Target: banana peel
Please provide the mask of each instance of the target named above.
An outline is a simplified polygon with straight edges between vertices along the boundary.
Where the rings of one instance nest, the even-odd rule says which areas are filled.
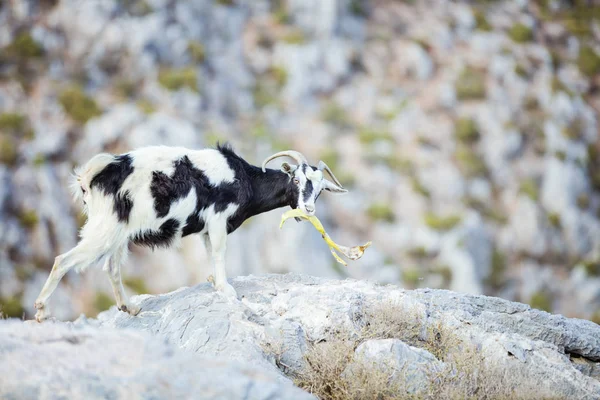
[[[340,245],[334,242],[326,232],[319,219],[315,216],[309,216],[299,209],[293,209],[283,213],[280,224],[280,230],[282,227],[286,220],[290,218],[303,219],[307,220],[318,230],[329,247],[332,254],[336,261],[345,266],[348,264],[337,254],[336,250],[343,254],[346,257],[351,260],[356,260],[362,257],[366,248],[370,246],[372,242],[370,241],[361,246],[348,247]]]

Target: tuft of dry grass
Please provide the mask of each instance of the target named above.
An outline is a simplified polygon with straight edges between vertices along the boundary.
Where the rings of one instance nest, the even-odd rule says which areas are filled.
[[[305,366],[303,370],[290,374],[294,379],[296,385],[324,400],[354,400],[373,399],[381,400],[404,399],[508,399],[515,398],[515,393],[505,372],[495,370],[487,365],[483,356],[474,344],[464,342],[452,328],[439,321],[434,323],[427,321],[424,314],[388,301],[366,310],[358,334],[337,330],[336,334],[326,340],[311,344],[305,355]],[[417,392],[410,388],[403,370],[392,369],[360,359],[355,352],[360,343],[373,339],[391,339],[400,339],[409,345],[427,350],[439,360],[443,362],[444,367],[426,371],[429,384],[419,388]]]

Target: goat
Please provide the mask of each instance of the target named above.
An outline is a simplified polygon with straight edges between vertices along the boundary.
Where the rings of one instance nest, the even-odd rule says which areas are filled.
[[[214,287],[229,297],[237,297],[235,290],[227,281],[224,259],[227,235],[233,232],[247,219],[255,215],[285,206],[299,208],[308,215],[314,215],[316,201],[322,190],[337,193],[347,192],[322,160],[316,168],[309,165],[305,155],[291,150],[276,153],[264,160],[261,168],[252,165],[236,154],[229,145],[217,145],[216,149],[192,150],[180,147],[154,146],[141,148],[121,155],[99,154],[90,159],[83,167],[76,169],[71,186],[76,200],[83,200],[87,220],[80,232],[80,241],[73,249],[56,257],[51,272],[35,303],[37,321],[41,321],[49,316],[46,304],[62,277],[71,269],[81,272],[91,265],[103,263],[113,289],[118,309],[136,316],[141,309],[126,301],[120,269],[127,257],[129,243],[155,248],[177,245],[182,237],[197,233],[201,235],[214,267]],[[280,170],[266,169],[266,164],[276,158],[285,156],[295,160],[297,165],[282,163]],[[327,172],[334,182],[324,178],[323,171]]]

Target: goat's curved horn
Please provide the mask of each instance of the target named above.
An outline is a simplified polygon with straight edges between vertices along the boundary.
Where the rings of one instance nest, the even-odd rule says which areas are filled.
[[[337,185],[341,188],[343,188],[343,186],[335,176],[331,170],[325,162],[319,160],[318,169],[322,171],[326,171],[330,176],[336,185]]]
[[[280,157],[287,156],[295,160],[299,164],[309,164],[305,156],[299,152],[291,150],[283,151],[274,154],[269,157],[263,161],[262,166],[262,171],[266,173],[266,167],[267,163],[276,158]]]

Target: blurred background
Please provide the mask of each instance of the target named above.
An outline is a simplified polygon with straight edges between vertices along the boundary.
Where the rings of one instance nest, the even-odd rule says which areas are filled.
[[[374,241],[364,258],[345,267],[336,264],[318,233],[307,223],[288,222],[280,232],[278,225],[282,209],[253,218],[228,238],[227,268],[230,276],[292,271],[328,277],[367,279],[412,288],[431,287],[498,296],[564,315],[600,321],[600,144],[598,120],[600,105],[600,6],[596,1],[290,0],[84,0],[0,0],[0,307],[5,315],[32,318],[34,301],[48,275],[55,256],[75,246],[83,219],[80,205],[72,202],[66,183],[73,168],[100,151],[123,152],[145,145],[162,144],[200,148],[227,140],[251,163],[258,164],[271,153],[286,149],[300,150],[315,164],[324,159],[351,193],[344,196],[322,195],[316,210],[333,239],[348,246]],[[123,272],[128,294],[165,292],[203,282],[211,272],[200,238],[188,237],[180,249],[150,251],[136,246]],[[101,312],[114,302],[109,282],[99,265],[83,274],[68,273],[50,302],[54,315],[64,319]]]

